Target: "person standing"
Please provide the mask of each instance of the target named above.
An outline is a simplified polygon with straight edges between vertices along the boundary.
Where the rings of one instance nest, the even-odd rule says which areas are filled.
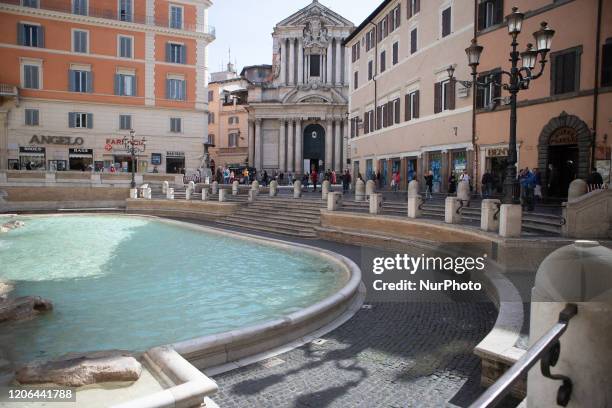
[[[348,169],[346,169],[344,174],[342,182],[343,184],[343,193],[347,193],[348,192],[351,181],[351,177],[350,173]]]
[[[433,172],[430,170],[427,175],[424,176],[426,188],[426,192],[425,197],[426,199],[431,198],[432,198],[433,182]]]
[[[313,191],[316,192],[317,185],[318,179],[318,174],[315,167],[313,165],[311,172],[310,178],[313,185]]]
[[[456,192],[457,182],[457,177],[455,173],[453,172],[452,172],[449,178],[449,191],[448,189],[449,194],[453,194]]]

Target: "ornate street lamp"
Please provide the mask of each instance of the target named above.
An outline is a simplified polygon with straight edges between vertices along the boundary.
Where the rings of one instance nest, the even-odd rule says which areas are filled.
[[[536,47],[529,43],[523,52],[519,54],[517,38],[521,31],[524,15],[515,6],[506,18],[508,31],[512,38],[510,57],[511,66],[510,71],[501,70],[502,74],[507,76],[508,80],[506,83],[498,82],[490,78],[479,81],[477,69],[484,47],[477,45],[477,40],[473,39],[470,46],[465,49],[468,60],[468,64],[472,70],[472,81],[457,81],[466,87],[472,87],[475,93],[478,87],[486,87],[492,84],[503,88],[510,93],[510,124],[508,156],[504,186],[504,203],[511,204],[520,204],[520,186],[517,177],[516,165],[517,161],[516,142],[517,114],[517,95],[519,91],[528,89],[531,81],[537,79],[542,75],[547,62],[546,57],[551,48],[551,44],[555,31],[549,28],[546,22],[542,22],[540,29],[533,34],[535,41]],[[454,67],[448,67],[448,74],[452,79],[454,72]],[[539,55],[539,72],[534,72]],[[522,61],[522,67],[518,66],[518,61]]]
[[[131,180],[131,187],[132,189],[136,188],[135,175],[135,157],[137,153],[143,153],[146,148],[146,140],[144,137],[139,140],[135,139],[135,131],[131,129],[129,139],[127,136],[123,138],[122,143],[125,149],[131,156],[131,171],[132,175]]]

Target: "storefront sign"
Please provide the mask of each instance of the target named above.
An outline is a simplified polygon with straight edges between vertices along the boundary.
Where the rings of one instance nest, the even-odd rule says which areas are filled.
[[[577,138],[577,133],[575,129],[567,127],[561,128],[555,131],[551,136],[549,140],[549,145],[561,145],[576,144],[578,143]]]
[[[168,151],[166,154],[167,157],[180,158],[186,157],[184,152]]]
[[[28,144],[45,144],[68,145],[83,145],[85,140],[81,137],[55,136],[33,135]]]
[[[93,155],[93,149],[72,148],[71,148],[69,150],[69,154],[72,155]]]
[[[151,156],[151,164],[154,165],[161,165],[162,159],[162,154],[160,153],[152,153]]]
[[[19,148],[20,153],[27,153],[44,154],[45,152],[45,148],[43,147],[29,146],[23,146]]]
[[[493,148],[487,149],[487,157],[504,157],[508,156],[508,148],[504,147],[499,147],[501,148]]]

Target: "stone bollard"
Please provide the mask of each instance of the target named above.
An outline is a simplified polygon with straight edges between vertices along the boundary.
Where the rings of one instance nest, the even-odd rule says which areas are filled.
[[[6,183],[8,179],[7,177],[7,173],[3,171],[0,171],[0,183]],[[92,176],[92,182],[93,180],[93,174]]]
[[[365,201],[365,183],[361,180],[357,180],[355,186],[355,201]]]
[[[138,189],[136,188],[131,188],[130,191],[130,199],[137,199],[138,197]]]
[[[301,198],[302,192],[302,187],[301,182],[300,180],[296,180],[293,185],[293,191],[294,189],[293,196],[295,198]]]
[[[498,205],[500,204],[500,200],[494,199],[483,199],[481,206],[481,222],[480,224],[483,231],[493,232],[497,232],[499,229],[499,214],[495,215],[498,210]]]
[[[587,194],[588,190],[588,185],[584,180],[580,179],[574,179],[570,184],[568,190],[568,202],[576,199],[583,195]]]
[[[520,237],[522,229],[522,208],[520,204],[502,204],[499,216],[499,235],[503,237],[514,238]]]
[[[225,189],[219,189],[218,194],[220,195],[218,196],[219,202],[226,202],[227,200],[227,192],[229,192]]]
[[[248,202],[255,202],[257,195],[257,191],[252,189],[248,191]]]
[[[146,189],[145,195],[145,199],[151,200],[152,198],[152,187],[151,189],[150,187]]]
[[[376,189],[376,185],[374,181],[372,180],[368,180],[365,185],[365,195],[369,198],[371,194],[375,193]]]
[[[193,191],[191,188],[192,187],[188,187],[185,192],[185,198],[187,201],[191,200],[191,198]]]
[[[239,182],[237,180],[232,183],[232,195],[237,196],[239,193]]]
[[[166,194],[169,187],[169,182],[167,181],[163,181],[162,186],[162,193],[165,194]]]
[[[422,197],[419,193],[419,183],[415,180],[411,180],[408,186],[407,209],[407,216],[410,218],[419,218],[422,214],[421,206],[423,201]]]
[[[260,186],[258,181],[256,180],[254,180],[251,185],[251,190],[255,191],[255,194],[258,195],[260,190]]]
[[[193,192],[194,190],[195,192],[195,182],[193,181],[189,181],[188,186],[188,188],[191,188]]]
[[[461,214],[457,211],[461,206],[461,201],[456,197],[447,197],[445,201],[445,222],[449,224],[456,224],[460,223],[462,218]]]
[[[612,250],[599,245],[597,241],[577,241],[573,244],[557,249],[546,257],[539,267],[532,292],[531,303],[529,343],[532,345],[559,322],[560,312],[564,310],[571,313],[577,312],[569,321],[566,331],[561,335],[559,359],[552,369],[552,373],[567,376],[573,382],[568,408],[587,407],[607,407],[612,401],[612,389],[610,375],[612,368],[612,355],[610,348],[612,341]],[[543,376],[539,362],[528,372],[527,387],[527,407],[558,408],[557,401],[558,391],[562,383]],[[566,309],[568,303],[576,306],[574,310],[571,305]]]
[[[101,184],[101,175],[98,173],[93,173],[90,178],[92,184]],[[0,173],[0,183],[2,183],[2,173]]]
[[[216,181],[214,181],[211,186],[212,192],[213,195],[217,194],[219,189],[219,183]]]
[[[149,187],[148,184],[145,184],[140,187],[140,197],[142,198],[146,198],[146,191]]]
[[[460,182],[459,183],[457,187],[457,199],[464,201],[464,205],[467,205],[468,202],[471,201],[471,195],[469,185],[469,181],[465,180]]]
[[[330,211],[337,211],[341,209],[342,205],[342,193],[340,192],[331,192],[328,194],[327,203],[327,210]]]
[[[170,200],[174,200],[174,188],[170,188],[169,186],[166,191],[166,198]]]
[[[277,181],[274,180],[270,182],[269,189],[269,196],[272,197],[276,197],[278,193],[278,185]]]
[[[383,198],[382,194],[378,193],[372,193],[369,197],[369,213],[372,214],[381,214],[382,212],[383,202]]]
[[[322,200],[327,200],[327,198],[331,188],[331,184],[329,180],[324,180],[321,187],[322,195]]]
[[[208,201],[210,198],[210,194],[208,188],[204,187],[202,189],[202,201]]]

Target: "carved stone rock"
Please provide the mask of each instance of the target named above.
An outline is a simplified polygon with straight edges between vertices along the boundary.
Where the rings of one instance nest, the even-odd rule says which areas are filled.
[[[0,322],[22,320],[27,320],[35,317],[40,313],[52,310],[53,306],[51,301],[35,296],[28,296],[12,299],[0,300]]]

